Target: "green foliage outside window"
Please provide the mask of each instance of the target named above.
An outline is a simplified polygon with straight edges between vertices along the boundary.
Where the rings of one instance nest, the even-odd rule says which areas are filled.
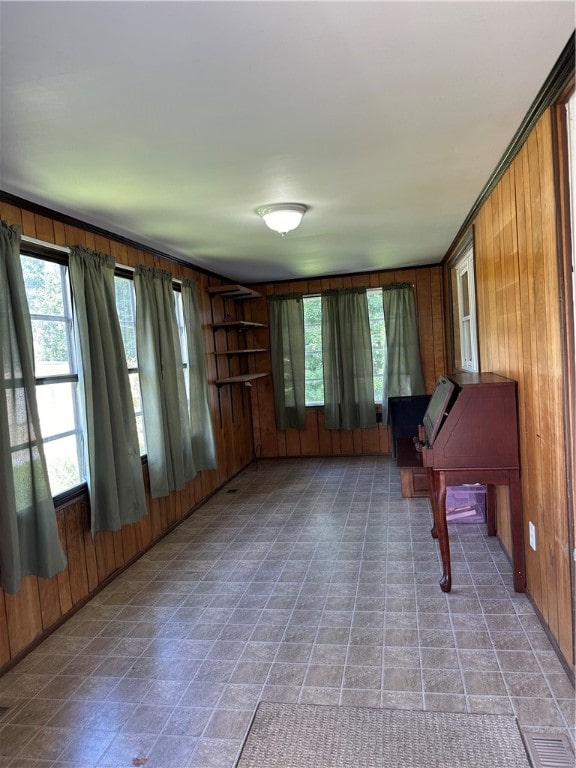
[[[58,375],[72,373],[69,361],[69,318],[66,311],[63,280],[65,273],[65,267],[55,263],[33,257],[21,256],[22,267],[31,317],[34,346],[36,376]]]
[[[115,287],[116,305],[125,351],[128,368],[135,368],[137,365],[135,318],[133,290],[132,281],[128,279],[115,276]]]
[[[320,296],[305,296],[303,300],[304,306],[305,350],[305,401],[307,406],[322,405],[324,401],[321,322],[322,314]],[[380,403],[382,399],[383,383],[383,373],[386,349],[386,336],[381,288],[367,289],[367,294],[373,357],[375,402]]]
[[[321,305],[321,296],[310,296],[303,299],[304,313],[305,343],[305,399],[306,405],[322,405],[324,401],[323,366],[322,357]]]

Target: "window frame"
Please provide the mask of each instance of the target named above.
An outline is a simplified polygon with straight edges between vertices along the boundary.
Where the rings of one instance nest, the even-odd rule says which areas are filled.
[[[50,243],[27,236],[22,236],[20,246],[20,256],[31,257],[57,264],[66,271],[62,280],[66,280],[67,289],[64,294],[66,300],[64,309],[70,314],[62,318],[66,323],[70,367],[76,373],[34,377],[36,387],[48,384],[71,383],[76,385],[73,406],[75,429],[42,438],[42,445],[70,435],[77,435],[77,449],[80,475],[85,477],[84,456],[84,445],[86,430],[83,417],[77,360],[77,345],[74,336],[73,301],[69,275],[69,248]],[[55,507],[63,506],[85,495],[88,489],[86,480],[53,496]],[[184,371],[188,368],[186,330],[182,306],[176,302],[176,312],[179,329],[179,336],[182,353]],[[114,278],[124,278],[133,282],[134,268],[123,265],[115,265]],[[132,284],[132,302],[135,330],[136,324],[136,302],[134,289]],[[138,366],[130,365],[126,359],[128,375],[140,372]],[[173,279],[172,284],[175,294],[181,293],[181,285],[177,279]],[[49,320],[54,316],[46,316],[30,312],[30,318]],[[138,411],[134,408],[135,417],[141,416],[145,442],[145,429],[142,410]],[[142,465],[147,464],[147,453],[140,453]],[[188,384],[186,388],[189,403]]]
[[[309,382],[319,382],[319,377],[313,379],[308,376],[308,360],[311,355],[319,355],[322,363],[322,348],[318,349],[314,348],[309,351],[307,340],[307,328],[309,325],[306,321],[306,301],[312,299],[316,299],[321,302],[321,294],[316,293],[314,294],[304,294],[302,297],[304,305],[304,330],[305,352],[305,408],[319,408],[324,406],[324,399],[317,401],[308,400]],[[378,372],[374,369],[374,383],[375,407],[382,406],[382,385],[377,386],[377,379],[383,377],[383,370]],[[385,347],[386,342],[385,327],[381,343],[375,346],[375,341],[373,333],[373,324],[374,318],[370,314],[370,328],[372,347],[373,361],[375,357],[375,347],[380,348]],[[382,297],[382,286],[366,287],[367,294],[379,292],[380,296],[380,303],[382,315],[382,321],[384,324],[384,313]],[[320,314],[320,321],[317,325],[321,327],[321,311]],[[368,302],[369,314],[370,312],[370,302]],[[323,378],[322,380],[322,393],[323,391]]]
[[[476,294],[475,285],[475,266],[473,240],[473,236],[471,232],[456,253],[451,265],[451,292],[452,310],[454,367],[460,370],[471,372],[479,372],[479,361]],[[467,291],[464,297],[464,286]],[[465,306],[467,297],[467,308]]]
[[[34,320],[40,320],[44,322],[57,321],[65,324],[69,368],[74,373],[35,376],[36,393],[39,387],[68,383],[73,385],[72,406],[74,429],[56,433],[47,437],[42,434],[42,445],[45,446],[59,439],[75,436],[76,452],[80,482],[55,494],[53,498],[55,505],[62,505],[86,492],[87,488],[84,451],[85,427],[83,421],[80,397],[76,342],[74,336],[74,324],[72,298],[69,276],[69,249],[42,243],[22,237],[20,248],[20,257],[39,259],[59,266],[64,315],[60,316],[44,314],[30,311],[31,328],[34,329]]]
[[[320,370],[323,371],[322,358],[321,331],[321,294],[307,294],[302,296],[304,317],[304,337],[305,359],[305,380],[304,384],[305,392],[305,407],[323,407],[324,403],[324,391],[323,376],[313,378],[308,375],[309,361],[312,356],[320,358]],[[314,324],[306,322],[307,308],[310,304],[310,300],[316,300],[320,302],[320,321]],[[317,326],[320,330],[320,349],[313,346],[308,349],[307,330],[312,325]],[[309,400],[308,395],[309,389],[312,383],[320,384],[322,395],[322,401]]]
[[[141,406],[139,411],[134,404],[134,413],[138,428],[138,420],[141,419],[144,452],[140,445],[140,458],[144,464],[147,460],[147,449],[145,427],[142,406],[142,401],[139,374],[139,366],[129,365],[127,355],[125,359],[129,378],[135,374],[138,376],[138,388],[140,392],[140,400]],[[114,272],[115,288],[117,279],[125,279],[130,282],[130,299],[132,311],[134,334],[136,340],[136,299],[133,281],[134,277],[133,270],[122,266],[116,266]],[[126,356],[126,347],[123,336],[124,351]],[[118,316],[121,329],[123,323]],[[118,314],[118,305],[116,301],[116,308]],[[136,351],[136,362],[137,360],[137,348]],[[115,298],[117,297],[115,290]]]
[[[181,352],[183,373],[184,372],[185,385],[188,407],[190,410],[190,380],[187,374],[189,365],[188,344],[188,338],[184,312],[181,285],[173,280],[173,286],[178,334]]]

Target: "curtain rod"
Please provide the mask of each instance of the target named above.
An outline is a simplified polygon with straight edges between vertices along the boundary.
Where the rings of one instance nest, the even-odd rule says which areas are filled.
[[[27,244],[37,246],[43,249],[56,250],[63,253],[70,254],[70,248],[65,246],[61,246],[24,235],[21,236],[21,241]]]
[[[43,252],[50,251],[57,251],[65,254],[70,255],[71,251],[70,247],[66,246],[61,246],[24,235],[22,235],[21,240],[24,244],[35,246],[38,250]],[[123,271],[134,273],[135,267],[115,262],[115,267]],[[178,285],[182,285],[182,280],[173,277],[172,282]]]

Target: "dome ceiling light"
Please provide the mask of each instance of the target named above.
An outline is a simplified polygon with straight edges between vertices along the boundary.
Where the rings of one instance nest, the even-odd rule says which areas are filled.
[[[298,227],[305,213],[308,209],[307,205],[295,203],[282,203],[263,206],[256,209],[256,213],[261,216],[267,226],[272,230],[282,235],[284,235]]]

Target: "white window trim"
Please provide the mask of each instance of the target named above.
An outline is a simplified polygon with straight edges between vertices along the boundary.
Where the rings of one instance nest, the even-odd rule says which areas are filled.
[[[477,335],[477,320],[474,263],[473,241],[471,237],[465,245],[453,264],[453,268],[456,274],[457,282],[456,310],[458,315],[457,319],[460,333],[460,368],[465,371],[478,372],[479,368],[478,342]],[[462,310],[463,305],[462,296],[462,279],[467,275],[467,280],[469,311],[468,315],[463,315]],[[469,355],[465,355],[464,340],[468,337],[470,346]],[[465,333],[467,324],[469,328],[469,334]]]
[[[37,390],[42,387],[60,384],[73,384],[72,404],[74,428],[42,437],[42,444],[47,447],[59,440],[71,437],[75,438],[79,483],[56,491],[55,498],[74,492],[86,483],[86,475],[84,458],[85,425],[83,421],[78,384],[79,378],[73,328],[73,320],[72,299],[69,289],[65,289],[62,296],[64,311],[64,315],[55,319],[65,324],[65,328],[71,373],[48,375],[44,374],[35,377],[35,385]],[[49,261],[49,254],[56,252],[69,254],[69,249],[56,246],[31,238],[22,238],[21,239],[20,255]],[[31,312],[30,317],[31,321],[38,320],[52,321],[53,317]],[[60,280],[64,279],[63,269],[69,267],[55,262],[60,270]],[[28,253],[26,246],[36,246],[41,248],[31,248]],[[40,249],[46,253],[38,253]]]

